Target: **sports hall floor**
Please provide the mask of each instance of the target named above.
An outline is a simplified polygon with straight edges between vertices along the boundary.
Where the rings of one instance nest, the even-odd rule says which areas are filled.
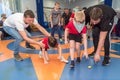
[[[3,54],[0,54],[0,80],[120,80],[120,39],[116,38],[114,38],[111,40],[112,44],[111,49],[110,53],[111,51],[110,57],[111,55],[111,63],[109,66],[105,66],[103,67],[100,61],[98,64],[94,65],[92,69],[88,69],[87,66],[88,66],[88,62],[84,59],[83,58],[80,64],[75,64],[75,68],[74,69],[70,69],[69,67],[70,63],[69,52],[69,45],[65,45],[64,42],[61,43],[63,55],[65,58],[69,60],[69,63],[67,64],[64,63],[59,61],[57,58],[58,54],[57,55],[57,50],[48,50],[49,55],[50,59],[49,64],[46,64],[46,66],[43,62],[43,59],[39,58],[38,54],[39,50],[39,46],[33,45],[37,49],[35,50],[25,48],[25,42],[24,40],[21,44],[20,54],[24,59],[24,61],[19,62],[14,60],[13,55],[13,46],[14,40],[6,40],[0,41],[0,52],[3,52]],[[90,54],[93,50],[93,46],[92,39],[90,40],[88,40],[88,51]],[[33,38],[36,40],[40,40],[45,36],[41,36],[41,38]],[[101,55],[103,55],[103,51],[105,50],[101,50]],[[81,48],[83,51],[83,46]],[[82,50],[81,54],[83,52]],[[103,57],[100,58],[103,59]]]

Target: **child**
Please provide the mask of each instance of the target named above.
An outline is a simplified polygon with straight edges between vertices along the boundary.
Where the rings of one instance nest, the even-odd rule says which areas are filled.
[[[47,51],[47,49],[52,48],[57,48],[58,50],[59,55],[58,59],[59,59],[64,62],[67,63],[69,62],[65,59],[64,58],[62,55],[62,52],[60,44],[58,44],[57,40],[53,37],[51,36],[46,38],[45,38],[40,42],[43,46],[42,47],[42,53],[41,51],[39,52],[40,58],[42,56],[44,60],[44,64],[47,64],[49,59]]]
[[[85,16],[84,11],[78,11],[80,12],[75,12],[75,15],[73,20],[69,22],[67,26],[66,25],[65,34],[65,43],[68,43],[67,36],[69,39],[70,49],[71,64],[70,65],[71,68],[74,68],[74,48],[76,48],[77,54],[77,58],[76,62],[78,62],[79,64],[80,60],[80,45],[82,41],[82,37],[83,37],[84,49],[84,55],[87,59],[88,58],[87,47],[87,42],[86,31],[85,20]],[[68,36],[69,34],[69,37]]]
[[[59,36],[59,40],[62,41],[61,27],[61,16],[60,3],[56,2],[55,3],[54,8],[51,12],[50,18],[51,28],[51,34],[54,38],[54,33],[57,32]]]

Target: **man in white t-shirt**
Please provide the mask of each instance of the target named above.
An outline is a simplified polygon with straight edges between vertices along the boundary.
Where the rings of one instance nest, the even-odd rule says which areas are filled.
[[[23,60],[21,56],[19,54],[19,46],[21,41],[23,41],[23,39],[29,43],[34,44],[41,46],[42,44],[30,38],[32,36],[27,32],[26,28],[30,25],[34,25],[35,26],[43,33],[47,36],[50,36],[50,34],[39,24],[35,18],[34,14],[31,10],[27,10],[23,13],[16,13],[10,16],[5,20],[3,28],[5,31],[6,32],[14,38],[15,38],[16,41],[14,43],[14,56],[17,61],[19,61]]]

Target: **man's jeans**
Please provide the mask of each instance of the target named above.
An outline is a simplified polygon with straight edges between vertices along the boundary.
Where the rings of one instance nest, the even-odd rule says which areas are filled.
[[[17,29],[9,27],[10,26],[5,26],[2,28],[6,31],[5,32],[12,36],[15,40],[14,45],[14,54],[18,54],[19,53],[20,43],[21,41],[22,43],[23,39],[21,35],[19,33]],[[32,37],[31,36],[29,32],[25,30],[28,37]],[[29,46],[30,44],[26,42],[26,46]]]

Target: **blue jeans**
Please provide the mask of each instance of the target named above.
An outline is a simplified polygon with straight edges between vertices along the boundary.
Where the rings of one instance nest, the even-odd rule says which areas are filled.
[[[54,38],[54,33],[57,32],[58,32],[59,38],[62,38],[61,29],[62,28],[58,25],[54,25],[52,29],[51,30],[51,34]]]
[[[4,26],[3,28],[5,31],[7,33],[12,36],[15,40],[14,45],[14,54],[18,54],[19,53],[20,43],[21,41],[22,43],[23,39],[21,35],[19,34],[18,30],[17,30],[14,28],[12,28],[8,26]],[[29,32],[25,30],[28,37],[32,37],[31,36]],[[30,44],[26,42],[26,46],[29,46]]]

